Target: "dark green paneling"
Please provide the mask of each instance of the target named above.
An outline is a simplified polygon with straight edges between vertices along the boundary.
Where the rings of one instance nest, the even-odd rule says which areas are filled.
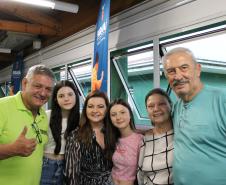
[[[91,82],[80,82],[82,86],[83,91],[85,98],[87,96],[90,91],[91,93]]]
[[[153,75],[151,74],[145,74],[147,75],[138,76],[134,76],[129,78],[130,84],[133,88],[133,96],[138,109],[141,116],[143,117],[147,117],[146,109],[144,101],[145,101],[145,97],[148,92],[153,88]]]
[[[148,119],[148,117],[145,105],[145,97],[148,92],[153,88],[153,74],[146,74],[144,75],[139,75],[130,77],[129,80],[130,86],[132,87],[133,91],[133,95],[134,101],[137,107],[138,108],[139,114],[142,118],[144,118]],[[148,120],[140,120],[134,113],[135,122],[137,126],[141,125],[150,126],[150,121]]]
[[[61,80],[60,73],[61,72],[55,72],[54,74],[57,81],[60,81]]]
[[[220,74],[212,73],[202,72],[201,75],[201,79],[204,84],[211,86],[218,87],[226,89],[226,74]]]
[[[4,97],[5,95],[1,88],[0,89],[0,98]]]
[[[110,95],[111,95],[110,99],[113,100],[117,98],[121,98],[125,100],[127,99],[126,91],[125,90],[118,74],[113,63],[113,61],[111,61],[110,66],[111,81],[110,86]],[[125,69],[122,72],[125,78],[126,76],[127,78],[127,59],[125,58],[123,58],[119,61],[121,61],[120,65],[120,69]]]

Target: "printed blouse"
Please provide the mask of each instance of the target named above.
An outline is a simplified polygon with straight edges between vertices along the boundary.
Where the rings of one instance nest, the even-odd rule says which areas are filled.
[[[66,183],[68,185],[113,185],[111,175],[111,171],[112,165],[111,161],[110,161],[105,158],[104,151],[98,143],[97,143],[95,134],[93,133],[92,141],[90,147],[80,141],[77,136],[78,134],[78,130],[74,130],[68,138],[66,143],[65,154],[65,172],[64,172]]]

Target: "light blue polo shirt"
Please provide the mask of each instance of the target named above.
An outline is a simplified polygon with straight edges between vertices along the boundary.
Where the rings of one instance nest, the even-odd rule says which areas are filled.
[[[226,185],[226,92],[221,89],[218,89],[210,87],[204,87],[201,91],[192,101],[185,103],[181,100],[176,103],[174,111],[174,129],[175,133],[174,140],[174,153],[173,172],[175,185]]]

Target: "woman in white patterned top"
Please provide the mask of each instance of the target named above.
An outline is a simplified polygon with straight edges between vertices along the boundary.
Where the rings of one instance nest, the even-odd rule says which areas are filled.
[[[55,86],[53,90],[52,98],[51,103],[51,110],[46,111],[49,122],[48,138],[48,142],[45,147],[44,152],[42,171],[40,185],[63,185],[63,171],[65,163],[64,158],[66,140],[71,133],[78,127],[80,116],[79,109],[80,105],[78,92],[73,82],[67,80],[63,80],[58,82]]]
[[[146,107],[148,114],[153,126],[153,128],[147,131],[141,145],[139,159],[139,163],[138,172],[137,176],[139,185],[169,185],[173,184],[172,166],[173,156],[173,127],[172,123],[171,114],[172,103],[169,97],[166,92],[161,89],[157,88],[150,91],[146,96],[145,101]]]

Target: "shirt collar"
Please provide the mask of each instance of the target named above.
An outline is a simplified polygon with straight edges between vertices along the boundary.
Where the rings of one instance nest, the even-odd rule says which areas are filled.
[[[22,94],[20,90],[15,96],[16,104],[17,109],[19,110],[26,111],[31,111],[28,109],[27,108],[24,104],[22,98]],[[38,114],[38,115],[42,115],[46,113],[45,112],[43,108],[40,108]]]

